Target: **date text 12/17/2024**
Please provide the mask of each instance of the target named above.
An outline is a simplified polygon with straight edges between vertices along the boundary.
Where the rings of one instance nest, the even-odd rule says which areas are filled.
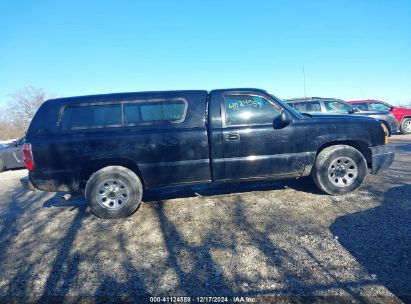
[[[220,296],[198,296],[194,297],[186,296],[178,296],[176,297],[169,296],[165,297],[150,297],[150,302],[153,303],[256,303],[257,299],[255,297],[251,297],[245,296],[247,297],[239,296],[230,297]]]

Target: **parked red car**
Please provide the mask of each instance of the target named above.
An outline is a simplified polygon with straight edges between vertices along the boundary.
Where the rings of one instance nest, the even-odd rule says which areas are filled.
[[[377,100],[373,100],[367,99],[369,100],[359,100],[347,101],[351,104],[355,105],[358,109],[363,110],[370,111],[368,110],[390,111],[394,115],[400,126],[400,129],[403,134],[411,134],[411,108],[406,108],[393,106],[385,102]]]

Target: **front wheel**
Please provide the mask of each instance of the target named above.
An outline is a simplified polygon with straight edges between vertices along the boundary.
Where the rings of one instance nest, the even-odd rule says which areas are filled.
[[[326,148],[319,153],[315,162],[312,173],[313,180],[320,190],[328,194],[335,195],[342,195],[357,190],[364,182],[367,172],[367,165],[364,156],[356,149],[347,145],[334,145]]]
[[[122,166],[108,166],[92,174],[86,185],[85,194],[87,203],[93,213],[97,216],[103,218],[120,218],[129,216],[137,210],[141,203],[143,191],[141,182],[137,175],[132,171]]]
[[[411,134],[411,118],[407,118],[403,119],[403,120],[401,124],[401,132],[404,134]]]

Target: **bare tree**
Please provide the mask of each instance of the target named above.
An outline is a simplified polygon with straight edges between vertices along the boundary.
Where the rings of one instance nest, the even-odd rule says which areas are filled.
[[[23,123],[28,125],[37,110],[40,106],[46,99],[46,94],[42,88],[36,88],[32,86],[29,86],[24,88],[20,89],[9,95],[11,99],[9,103],[9,109],[11,117],[19,122]]]
[[[411,100],[409,100],[407,101],[400,102],[399,101],[398,106],[401,107],[411,108]]]
[[[23,136],[27,129],[30,122],[37,110],[41,105],[47,98],[47,94],[45,92],[42,88],[37,88],[32,86],[28,86],[18,90],[13,93],[9,95],[10,99],[7,109],[7,117],[2,121],[8,121],[10,130],[8,136],[15,137],[13,138]]]
[[[7,116],[4,108],[3,108],[1,109],[0,110],[0,140],[5,140],[13,138],[16,138],[15,134],[15,130],[10,120]]]

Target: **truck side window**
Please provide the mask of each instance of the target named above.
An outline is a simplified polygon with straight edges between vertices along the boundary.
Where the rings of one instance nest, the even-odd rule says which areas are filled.
[[[127,124],[155,123],[168,122],[179,122],[183,121],[185,116],[187,107],[186,103],[182,100],[165,100],[163,101],[145,101],[141,102],[125,103],[124,106],[125,120]]]
[[[225,113],[226,115],[225,120],[227,126],[238,125],[249,125],[268,124],[272,124],[275,118],[281,114],[281,109],[274,105],[264,98],[259,96],[245,95],[227,95],[225,98]]]
[[[110,104],[108,105],[89,105],[69,106],[65,108],[60,124],[62,129],[77,129],[94,128],[114,126],[118,126],[122,124],[121,104]]]

